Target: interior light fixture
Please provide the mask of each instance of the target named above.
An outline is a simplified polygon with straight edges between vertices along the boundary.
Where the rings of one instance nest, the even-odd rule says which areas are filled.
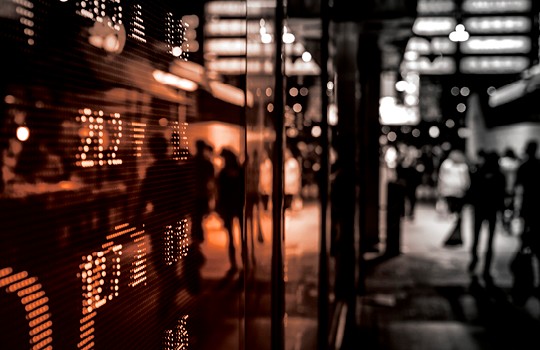
[[[161,71],[162,70],[154,70],[152,74],[155,80],[160,83],[167,85],[173,86],[182,90],[192,92],[198,89],[198,84],[190,80],[181,78],[173,74]]]
[[[462,24],[457,24],[454,31],[449,34],[449,39],[454,42],[464,42],[468,40],[470,35],[469,34],[465,29],[465,26]]]

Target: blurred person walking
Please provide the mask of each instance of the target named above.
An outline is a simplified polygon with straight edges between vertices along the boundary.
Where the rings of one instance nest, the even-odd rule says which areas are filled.
[[[517,171],[514,187],[516,195],[516,211],[523,220],[523,231],[521,234],[522,245],[526,247],[530,247],[538,262],[540,262],[540,216],[538,210],[540,207],[540,160],[537,156],[538,143],[534,139],[527,142],[525,152],[526,156],[524,161],[519,167]],[[540,271],[536,271],[538,272],[537,280],[540,280]]]
[[[192,175],[191,182],[183,184],[186,189],[192,188],[194,198],[193,209],[191,213],[191,239],[187,255],[183,260],[183,278],[189,292],[193,294],[199,294],[201,287],[200,268],[206,263],[206,258],[203,253],[201,246],[205,239],[203,223],[206,217],[211,212],[211,207],[210,203],[215,194],[215,171],[214,166],[210,159],[212,154],[213,148],[202,139],[198,139],[195,143],[196,150],[194,155],[188,158],[187,164]]]
[[[208,215],[211,209],[210,203],[215,194],[215,171],[213,163],[210,159],[210,155],[213,150],[211,146],[201,139],[198,139],[195,144],[196,148],[196,151],[192,159],[195,175],[195,206],[192,221],[192,238],[201,244],[204,240],[203,221],[206,215]]]
[[[181,185],[190,182],[188,168],[173,158],[169,151],[170,150],[168,141],[163,135],[156,133],[151,136],[148,141],[149,150],[154,160],[148,167],[144,178],[141,184],[140,195],[137,210],[137,217],[142,219],[140,226],[145,228],[149,234],[151,241],[151,247],[150,260],[156,272],[155,284],[159,290],[158,309],[160,315],[165,315],[173,310],[174,298],[180,279],[176,275],[176,263],[179,259],[181,252],[174,248],[180,246],[170,242],[182,235],[178,235],[178,230],[186,229],[186,219],[191,208],[190,206],[193,196]]]
[[[487,223],[488,239],[484,258],[483,275],[487,281],[491,278],[490,271],[493,254],[493,244],[498,214],[504,210],[504,203],[506,191],[506,179],[499,166],[499,156],[494,152],[488,152],[485,156],[485,162],[471,175],[471,184],[467,195],[474,209],[473,226],[473,241],[471,247],[471,260],[468,269],[470,273],[474,273],[476,267],[479,259],[478,254],[478,249],[483,222]]]
[[[263,206],[264,211],[267,211],[270,207],[270,199],[272,192],[273,170],[273,166],[272,162],[270,158],[270,150],[266,147],[265,147],[260,164],[259,171],[259,183],[258,187],[261,195],[261,199]]]
[[[504,152],[503,156],[499,160],[501,170],[505,176],[506,181],[505,206],[504,210],[501,216],[503,227],[508,234],[513,234],[512,227],[512,220],[514,217],[514,186],[518,168],[521,162],[512,149],[508,147]]]
[[[253,241],[255,236],[257,236],[257,240],[261,243],[264,241],[261,228],[260,205],[261,197],[259,192],[260,174],[260,164],[259,153],[257,149],[255,149],[250,157],[245,161],[246,167],[246,207],[245,211],[246,221],[246,226],[250,228],[249,233],[251,238],[252,248],[253,246]]]
[[[242,252],[242,260],[244,261],[244,244],[243,221],[244,191],[244,169],[240,163],[235,153],[231,149],[224,148],[220,154],[224,161],[223,167],[219,172],[217,176],[217,188],[216,211],[223,221],[224,228],[226,229],[228,237],[228,256],[230,267],[226,275],[232,275],[238,270],[236,258],[236,249],[234,239],[234,231],[233,231],[235,219],[238,220],[240,231],[240,241]]]
[[[465,197],[470,185],[470,171],[464,153],[459,150],[452,150],[447,158],[442,162],[439,170],[437,187],[439,195],[446,201],[448,210],[454,217],[454,223],[444,244],[449,246],[462,244],[461,228],[463,209],[465,202]]]
[[[409,146],[405,149],[405,153],[398,159],[398,163],[396,169],[396,173],[399,181],[404,185],[405,197],[407,201],[407,205],[405,208],[405,216],[412,220],[414,219],[414,216],[417,199],[417,190],[422,181],[422,173],[417,169],[420,165],[418,162],[418,150],[413,146]]]
[[[284,209],[293,209],[293,201],[296,199],[300,199],[301,190],[302,186],[301,169],[300,163],[296,157],[293,154],[290,148],[285,148],[284,171]]]

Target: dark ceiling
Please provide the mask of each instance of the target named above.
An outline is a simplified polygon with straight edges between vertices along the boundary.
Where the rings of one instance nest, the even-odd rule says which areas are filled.
[[[351,22],[362,24],[363,30],[367,30],[378,37],[382,56],[382,70],[398,70],[407,41],[412,34],[412,27],[416,14],[417,0],[363,0],[354,4],[349,0],[333,0],[328,12],[329,22]],[[287,5],[287,15],[288,21],[295,34],[301,38],[318,62],[320,57],[321,33],[321,2],[326,0],[288,0]],[[359,33],[350,33],[350,35],[359,35]]]

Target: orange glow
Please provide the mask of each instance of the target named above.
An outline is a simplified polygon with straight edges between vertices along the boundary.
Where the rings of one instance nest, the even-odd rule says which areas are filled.
[[[167,85],[173,86],[183,90],[191,92],[195,91],[198,87],[196,83],[190,80],[184,79],[177,76],[173,74],[164,72],[160,70],[154,70],[152,74],[155,80],[160,83]]]
[[[17,283],[13,284],[6,289],[8,293],[9,292],[13,292],[18,290],[22,288],[30,285],[36,282],[37,280],[36,276],[31,278],[29,278]]]
[[[31,312],[27,314],[27,319],[33,318],[46,312],[50,309],[49,308],[48,306],[44,306],[40,308],[39,308],[34,311]]]
[[[16,133],[17,139],[21,141],[27,141],[30,135],[30,130],[27,128],[29,127],[21,126],[19,128],[18,126]]]
[[[25,271],[13,275],[5,278],[0,279],[0,287],[2,287],[27,277],[28,275],[29,274]]]
[[[30,311],[42,305],[47,303],[48,302],[48,298],[45,297],[38,300],[25,306],[25,310],[28,311]]]
[[[29,324],[29,325],[31,328],[34,327],[47,320],[50,318],[50,313],[46,314],[45,314],[35,319],[30,321]]]

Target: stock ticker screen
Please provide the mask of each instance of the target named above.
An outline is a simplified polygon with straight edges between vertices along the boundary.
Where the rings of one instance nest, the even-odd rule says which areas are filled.
[[[182,120],[180,111],[189,105],[189,97],[162,81],[171,60],[188,60],[190,43],[186,36],[187,24],[180,5],[173,1],[79,0],[0,0],[0,41],[2,48],[3,76],[0,80],[1,105],[0,134],[0,349],[184,349],[193,348],[194,307],[192,301],[198,290],[198,270],[188,262],[195,245],[190,236],[193,180],[188,153],[189,125]]]

